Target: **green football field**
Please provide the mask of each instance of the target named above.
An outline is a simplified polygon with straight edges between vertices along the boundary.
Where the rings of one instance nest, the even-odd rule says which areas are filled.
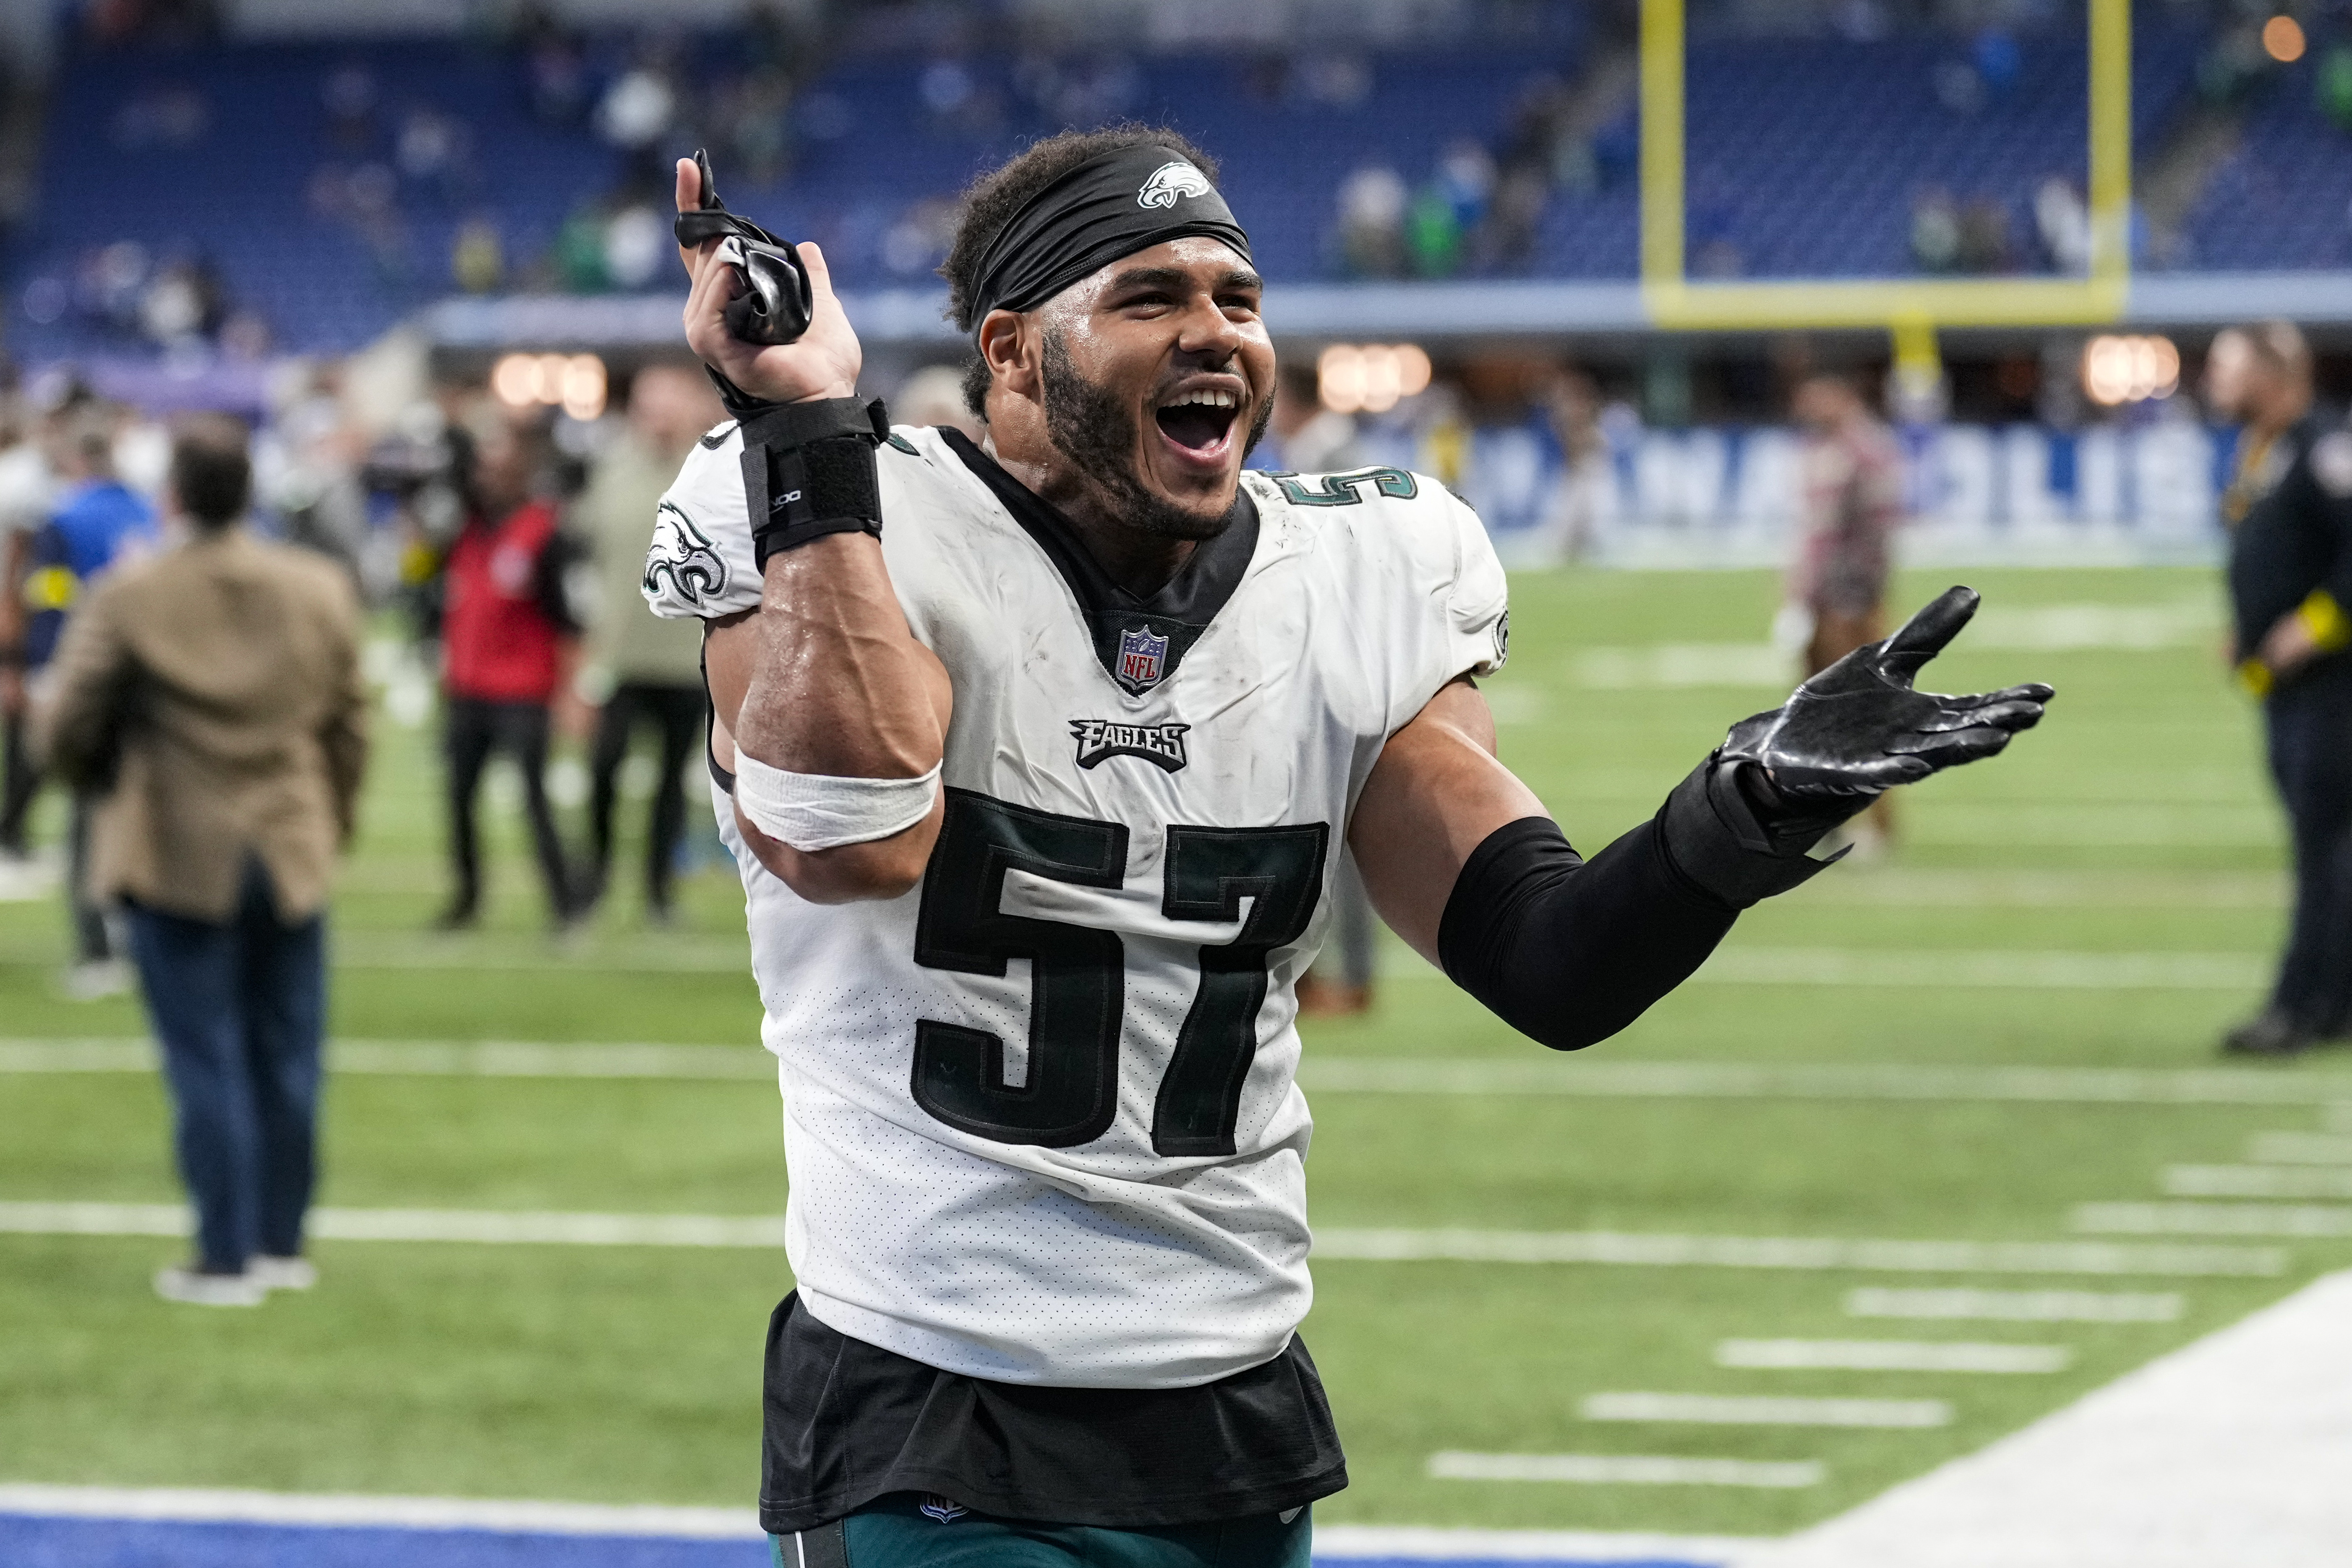
[[[2049,721],[2004,756],[1906,795],[1901,847],[1879,864],[1842,866],[1742,921],[1710,968],[1615,1041],[1561,1057],[1518,1038],[1397,947],[1369,1020],[1307,1027],[1318,1299],[1305,1331],[1338,1409],[1354,1484],[1318,1511],[1323,1521],[1777,1534],[1833,1513],[2026,1423],[2352,1258],[2352,1171],[2262,1160],[2352,1138],[2352,1057],[2224,1064],[2215,1037],[2257,1004],[2284,920],[2281,829],[2260,768],[2257,718],[2219,670],[2213,584],[2197,571],[1909,574],[1906,605],[1964,576],[1986,591],[1988,614],[1924,682],[1948,691],[2044,678],[2060,689]],[[178,1247],[163,1237],[0,1234],[0,1480],[748,1505],[756,1483],[759,1356],[767,1311],[791,1283],[780,1250],[736,1247],[320,1240],[321,1288],[246,1313],[164,1306],[145,1281]],[[781,1212],[785,1177],[732,871],[719,863],[690,879],[680,929],[647,931],[629,887],[576,946],[549,941],[512,808],[499,807],[489,930],[466,938],[425,933],[443,890],[431,731],[383,721],[360,851],[339,899],[323,1203],[335,1210],[756,1216]],[[1520,576],[1511,668],[1490,684],[1506,755],[1588,852],[1643,817],[1736,718],[1779,700],[1762,639],[1776,592],[1765,574],[1585,574]],[[41,1042],[139,1037],[135,1004],[60,999],[61,918],[48,901],[0,905],[0,1205],[174,1203],[160,1089],[127,1050],[75,1058]],[[1438,1456],[1654,1456],[1790,1463],[1730,1476],[1799,1484],[1633,1485],[1467,1478],[1517,1462]],[[2033,1371],[1895,1371],[1757,1365],[1815,1353],[1762,1342],[1945,1342],[2050,1348],[1990,1363]],[[1855,1400],[1907,1426],[1755,1425],[1652,1417],[1755,1407],[1591,1399],[1613,1394]],[[2067,1310],[2156,1318],[2121,1321],[1856,1316],[1933,1292],[2063,1293]],[[707,1047],[685,1054],[418,1051],[480,1041]]]

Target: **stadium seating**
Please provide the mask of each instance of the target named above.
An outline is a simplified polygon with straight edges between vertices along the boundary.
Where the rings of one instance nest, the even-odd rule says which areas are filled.
[[[2352,267],[2352,139],[2315,110],[2314,58],[2310,57],[2279,74],[2245,119],[2243,141],[2214,182],[2189,226],[2190,265],[2216,270],[2290,266],[2316,268]]]
[[[36,214],[5,253],[10,342],[27,360],[141,347],[134,335],[100,320],[96,258],[104,246],[135,240],[152,265],[202,257],[216,269],[230,300],[259,312],[281,346],[320,352],[355,347],[421,303],[452,291],[452,237],[471,217],[495,223],[510,268],[548,253],[569,216],[608,196],[622,174],[623,157],[580,125],[551,125],[531,113],[524,60],[514,54],[445,40],[365,47],[280,44],[85,53],[68,60],[58,82]],[[1690,230],[1694,267],[1765,276],[1897,275],[1912,271],[1911,205],[1929,189],[2007,213],[2012,267],[2040,267],[2030,201],[2049,174],[2083,178],[2084,48],[2079,34],[2026,36],[2009,68],[1951,89],[1952,70],[1975,70],[1964,39],[1911,35],[1871,41],[1702,37],[1692,45],[1688,77]],[[1467,137],[1499,151],[1517,96],[1538,71],[1572,80],[1583,50],[1558,37],[1536,51],[1370,56],[1370,89],[1351,100],[1271,88],[1262,62],[1181,56],[1105,66],[1099,111],[1168,119],[1216,151],[1269,277],[1334,276],[1335,192],[1349,172],[1376,163],[1424,182],[1447,146]],[[966,111],[943,115],[925,81],[940,62],[898,56],[851,58],[814,82],[796,101],[797,163],[772,190],[727,181],[733,205],[789,233],[824,240],[840,275],[856,285],[919,283],[936,258],[937,219],[907,240],[906,224],[999,155],[1055,125],[1005,57],[955,61]],[[2344,265],[2352,164],[2297,70],[2250,115],[2244,148],[2192,217],[2192,262],[2211,267]],[[1539,278],[1625,278],[1637,267],[1631,107],[1595,139],[1597,184],[1552,194],[1528,270]],[[2159,134],[2190,91],[2200,32],[2143,19],[2136,39],[2133,128],[2143,146]],[[437,174],[399,173],[399,128],[419,110],[454,121],[466,150]],[[364,132],[335,139],[325,89],[339,74],[362,68],[374,98]],[[739,68],[740,39],[699,41],[684,69],[696,91]],[[625,40],[609,40],[588,57],[592,88],[625,66]]]

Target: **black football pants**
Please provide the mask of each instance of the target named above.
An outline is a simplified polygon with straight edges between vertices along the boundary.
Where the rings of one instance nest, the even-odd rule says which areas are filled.
[[[616,687],[601,711],[592,752],[592,819],[595,889],[602,890],[609,875],[614,839],[613,822],[618,794],[618,781],[635,731],[641,724],[653,723],[658,734],[660,772],[654,793],[646,844],[647,909],[665,912],[670,906],[674,864],[684,825],[683,772],[697,745],[704,718],[705,698],[701,686],[625,680]]]
[[[452,696],[446,700],[445,731],[451,852],[455,882],[450,913],[470,919],[478,906],[481,881],[475,803],[485,767],[495,752],[510,756],[521,774],[527,814],[551,914],[559,921],[570,915],[572,906],[565,859],[544,784],[550,741],[550,710],[544,703],[483,700]]]
[[[2322,1038],[2342,1036],[2352,1027],[2352,659],[2338,658],[2281,688],[2266,703],[2271,769],[2292,825],[2295,888],[2291,936],[2281,963],[2273,1005]]]

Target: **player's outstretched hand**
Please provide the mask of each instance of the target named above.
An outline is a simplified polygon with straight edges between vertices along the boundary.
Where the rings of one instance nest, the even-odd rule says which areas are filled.
[[[855,396],[863,351],[830,282],[826,263],[814,241],[793,247],[809,273],[812,291],[811,325],[792,343],[763,346],[739,340],[728,330],[723,310],[742,287],[740,274],[718,255],[726,241],[712,237],[693,249],[680,248],[680,258],[693,282],[683,316],[688,346],[702,361],[751,396],[780,402]],[[702,177],[693,159],[677,161],[675,195],[678,212],[694,211],[701,206]]]
[[[1762,767],[1779,795],[1795,803],[1866,800],[1891,786],[1998,753],[2014,733],[2037,724],[2054,689],[2036,682],[1970,696],[1945,696],[1914,690],[1913,679],[1970,621],[1980,601],[1974,590],[1956,585],[1913,616],[1889,638],[1855,650],[1803,683],[1782,708],[1749,717],[1733,727],[1719,754],[1727,762],[1750,762]]]

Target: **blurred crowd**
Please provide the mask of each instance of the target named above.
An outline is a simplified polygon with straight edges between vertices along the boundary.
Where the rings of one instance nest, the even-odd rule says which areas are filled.
[[[721,414],[699,370],[667,359],[614,365],[593,407],[502,398],[483,365],[437,363],[420,340],[399,332],[359,355],[284,363],[250,423],[250,532],[331,562],[371,615],[369,674],[394,724],[439,729],[449,879],[436,924],[457,930],[478,921],[486,900],[477,801],[490,766],[502,759],[517,776],[546,924],[565,932],[591,919],[614,888],[656,924],[673,918],[677,868],[713,853],[686,805],[698,777],[703,700],[696,638],[637,610],[644,552],[660,495],[692,444]],[[6,714],[5,809],[0,809],[0,896],[65,889],[72,901],[73,993],[104,995],[126,984],[115,915],[83,898],[87,804],[44,772],[26,725],[76,607],[113,571],[178,539],[164,512],[173,419],[107,396],[90,382],[62,367],[18,380],[0,395],[0,710]],[[1640,424],[1625,386],[1542,362],[1460,367],[1382,408],[1326,406],[1310,361],[1293,366],[1261,467],[1324,468],[1400,462],[1470,489],[1477,422],[1504,418],[1540,430],[1561,456],[1534,533],[1549,559],[1589,553],[1595,541],[1603,470]],[[953,364],[917,368],[884,389],[898,421],[972,426]],[[37,855],[34,808],[46,788],[63,806],[62,854]],[[616,871],[616,845],[643,837],[644,865]],[[614,827],[629,800],[646,802],[643,836]]]
[[[283,200],[354,243],[379,291],[405,307],[446,293],[633,291],[665,279],[670,158],[706,145],[739,203],[801,199],[793,177],[814,153],[856,147],[868,93],[913,96],[888,129],[943,149],[980,149],[1058,128],[1159,113],[1145,49],[1188,41],[1173,22],[1123,39],[1114,27],[1054,25],[1054,7],[874,7],[763,0],[724,38],[664,26],[583,29],[539,0],[468,7],[464,58],[490,68],[456,79],[394,53],[359,51],[319,66],[306,159]],[[1637,178],[1638,9],[1625,0],[1602,0],[1528,39],[1525,74],[1505,101],[1465,105],[1459,128],[1418,164],[1370,156],[1307,198],[1328,275],[1368,279],[1515,276],[1558,268],[1562,204],[1633,189]],[[260,358],[315,323],[271,318],[272,301],[238,296],[216,255],[117,232],[23,283],[20,308],[37,324],[68,321],[114,342]],[[2091,225],[2080,174],[2057,168],[2012,187],[1932,182],[1909,192],[1904,228],[1911,265],[1927,275],[2079,274],[2087,265]],[[2141,155],[2154,186],[2176,161],[2191,198],[2225,121],[2251,110],[2307,49],[2320,113],[2352,132],[2352,45],[2328,13],[2283,42],[2266,9],[2211,5],[2190,100]],[[929,187],[954,160],[856,198],[806,202],[792,215],[846,276],[927,285],[951,231],[953,190]],[[1923,102],[1994,132],[2033,96],[2020,85],[2048,49],[2074,47],[2031,5],[1988,5],[1937,23],[1939,56],[1916,84]],[[1286,37],[1279,27],[1223,52],[1242,101],[1340,114],[1379,105],[1379,72],[1400,68],[1371,41]],[[204,146],[221,117],[223,81],[201,70],[131,73],[97,129],[123,157]],[[202,40],[219,32],[220,10],[205,0],[106,0],[83,10],[87,38],[105,47]],[[1692,190],[1690,270],[1707,278],[1772,269],[1738,216],[1751,193]],[[1850,0],[1801,13],[1814,29],[1865,42],[1927,23],[1915,5]],[[2134,247],[2151,263],[2189,263],[2176,216],[2158,209],[2135,221]],[[531,182],[530,203],[517,199],[516,168]]]
[[[649,797],[646,858],[629,900],[656,925],[673,919],[676,871],[690,854],[686,792],[698,776],[703,700],[696,630],[643,615],[635,591],[657,501],[688,449],[721,416],[699,370],[664,362],[635,367],[600,416],[587,419],[504,403],[478,383],[433,381],[421,355],[395,348],[288,377],[258,427],[232,420],[248,468],[243,531],[328,564],[373,618],[369,668],[394,723],[442,729],[450,895],[436,923],[457,930],[479,918],[484,878],[476,809],[488,763],[504,756],[518,772],[550,926],[566,931],[587,921],[614,882],[615,817],[627,799]],[[0,898],[63,893],[73,937],[68,994],[104,996],[128,986],[119,910],[93,900],[88,857],[91,796],[47,765],[34,721],[54,692],[57,658],[81,608],[121,572],[186,541],[168,507],[175,419],[156,418],[104,397],[70,373],[48,373],[8,387],[0,399],[0,710],[5,718],[5,794],[0,794]],[[42,852],[36,807],[47,792],[63,805],[62,851]],[[572,751],[578,799],[550,783],[557,751]],[[558,805],[584,807],[584,817],[559,823]]]

